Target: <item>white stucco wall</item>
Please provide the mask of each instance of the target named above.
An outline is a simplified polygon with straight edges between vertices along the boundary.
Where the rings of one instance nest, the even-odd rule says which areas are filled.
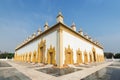
[[[46,45],[45,56],[47,56],[47,49],[51,47],[49,46],[52,45],[52,47],[55,47],[55,51],[56,51],[57,43],[57,31],[53,31],[55,32],[52,32],[42,37],[43,40],[46,40]],[[17,54],[22,54],[32,52],[34,52],[35,49],[37,52],[38,47],[38,43],[40,43],[41,39],[42,38],[39,38],[31,42],[23,47],[16,51]]]
[[[85,49],[88,54],[91,52],[92,52],[92,48],[94,47],[96,51],[96,53],[101,54],[103,54],[103,50],[96,46],[95,46],[92,44],[88,42],[73,35],[65,31],[63,31],[63,63],[64,65],[65,55],[65,48],[69,48],[68,47],[69,44],[70,46],[73,50],[73,55],[74,63],[76,63],[77,58],[76,53],[76,49],[77,51],[79,47],[82,52],[82,56],[83,56],[84,50],[85,52]],[[83,60],[84,62],[84,57],[82,57]],[[89,57],[88,56],[88,58],[89,58]]]
[[[75,36],[74,35],[67,32],[63,30],[62,37],[63,35],[63,47],[62,51],[63,49],[62,56],[63,54],[62,58],[63,58],[62,62],[64,65],[65,55],[65,48],[69,48],[68,47],[69,44],[70,46],[73,50],[73,55],[74,63],[76,63],[77,58],[76,53],[76,49],[77,51],[79,47],[82,52],[83,55],[85,50],[88,54],[91,53],[92,53],[93,46],[95,49],[97,54],[103,54],[103,50],[96,46],[91,43],[90,43],[83,39]],[[43,41],[44,40],[46,40],[46,44],[45,57],[47,57],[47,49],[51,47],[50,46],[51,44],[54,48],[55,46],[56,55],[55,60],[56,58],[56,63],[59,64],[60,64],[59,61],[60,63],[59,59],[60,61],[59,56],[60,58],[59,53],[59,47],[57,42],[59,41],[59,37],[58,37],[59,35],[57,31],[54,31],[50,33],[45,35],[46,36],[42,36]],[[38,47],[38,43],[40,43],[41,39],[41,38],[37,38],[37,39],[33,41],[21,48],[14,53],[21,54],[32,52],[34,52],[35,49],[37,52]],[[82,54],[83,57],[82,58],[84,62],[84,57]]]

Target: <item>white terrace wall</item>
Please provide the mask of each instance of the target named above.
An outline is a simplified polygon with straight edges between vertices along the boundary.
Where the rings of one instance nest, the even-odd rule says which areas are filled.
[[[76,49],[77,51],[79,47],[82,52],[82,57],[83,55],[82,60],[84,61],[83,51],[84,53],[85,49],[88,54],[91,52],[92,53],[93,46],[95,49],[97,54],[103,54],[103,49],[100,48],[95,45],[94,45],[91,43],[81,38],[80,40],[80,38],[75,36],[72,34],[70,34],[70,33],[63,30],[63,63],[64,65],[65,55],[65,48],[69,48],[68,47],[69,44],[71,49],[72,47],[73,51],[73,55],[74,63],[76,63],[77,56],[76,55]],[[89,56],[88,59],[89,61]]]
[[[51,44],[53,48],[54,47],[55,47],[55,51],[56,51],[57,43],[57,31],[56,30],[52,32],[48,34],[47,34],[44,36],[42,36],[43,41],[44,40],[46,40],[46,45],[45,54],[46,59],[47,57],[47,49],[51,48],[50,47]],[[37,39],[33,41],[21,48],[16,51],[15,53],[20,54],[22,54],[32,52],[32,53],[36,50],[37,52],[38,47],[38,43],[40,43],[41,39],[42,38],[37,38]],[[56,58],[56,57],[55,56],[55,58]],[[56,60],[56,62],[57,62],[57,61]]]

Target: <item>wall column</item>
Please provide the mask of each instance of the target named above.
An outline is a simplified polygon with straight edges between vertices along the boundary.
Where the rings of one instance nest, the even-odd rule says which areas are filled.
[[[58,49],[56,53],[56,57],[57,61],[56,62],[58,67],[63,67],[63,29],[62,31],[61,26],[57,31],[57,49]]]

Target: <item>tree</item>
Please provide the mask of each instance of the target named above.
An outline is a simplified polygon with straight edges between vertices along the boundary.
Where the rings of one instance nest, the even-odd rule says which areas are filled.
[[[111,58],[115,55],[113,55],[114,53],[109,52],[105,52],[104,55],[107,59],[113,59]]]
[[[7,57],[9,59],[13,58],[14,57],[14,53],[2,53],[1,55],[0,53],[0,58],[3,59],[5,59]]]
[[[114,56],[114,58],[120,58],[120,53],[116,53]]]

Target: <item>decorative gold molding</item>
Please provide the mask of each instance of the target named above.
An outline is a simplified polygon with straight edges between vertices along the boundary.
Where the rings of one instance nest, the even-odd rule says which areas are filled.
[[[35,63],[36,63],[36,51],[34,51],[32,57],[32,62]]]
[[[23,60],[25,63],[25,52],[23,55]]]
[[[28,57],[28,62],[31,62],[31,52],[29,52]]]
[[[94,47],[93,46],[92,50],[94,53],[96,51]]]
[[[47,49],[47,63],[50,64],[56,64],[55,57],[55,48],[54,46],[53,48],[51,44],[49,49]]]
[[[97,57],[99,63],[100,61],[100,54],[97,54]]]
[[[90,51],[89,56],[89,61],[92,62],[93,62],[93,55]]]
[[[15,53],[14,55],[14,59],[16,62],[17,58],[17,53]]]
[[[38,62],[41,63],[45,63],[45,54],[46,44],[46,40],[41,39],[40,43],[38,45]]]
[[[27,59],[26,59],[28,63],[29,57],[29,53],[26,53]]]
[[[25,52],[25,58],[24,59],[26,63],[27,61],[27,54]]]
[[[73,49],[69,47],[71,46],[69,44],[67,49],[66,47],[65,50],[65,63],[64,61],[65,65],[68,64],[73,64],[74,63],[73,58]]]
[[[93,56],[93,61],[96,62],[97,62],[97,56],[95,48],[93,46],[92,50]]]
[[[76,49],[77,61],[75,61],[79,64],[80,63],[82,63],[82,51],[81,53],[80,49],[79,47],[77,51]]]
[[[84,54],[84,63],[88,63],[88,55],[85,49]]]
[[[24,62],[24,54],[21,54],[22,58],[22,62]]]
[[[24,56],[24,62],[28,61],[27,60],[27,56],[26,55],[28,54],[24,53],[25,55],[24,54],[25,58]]]

